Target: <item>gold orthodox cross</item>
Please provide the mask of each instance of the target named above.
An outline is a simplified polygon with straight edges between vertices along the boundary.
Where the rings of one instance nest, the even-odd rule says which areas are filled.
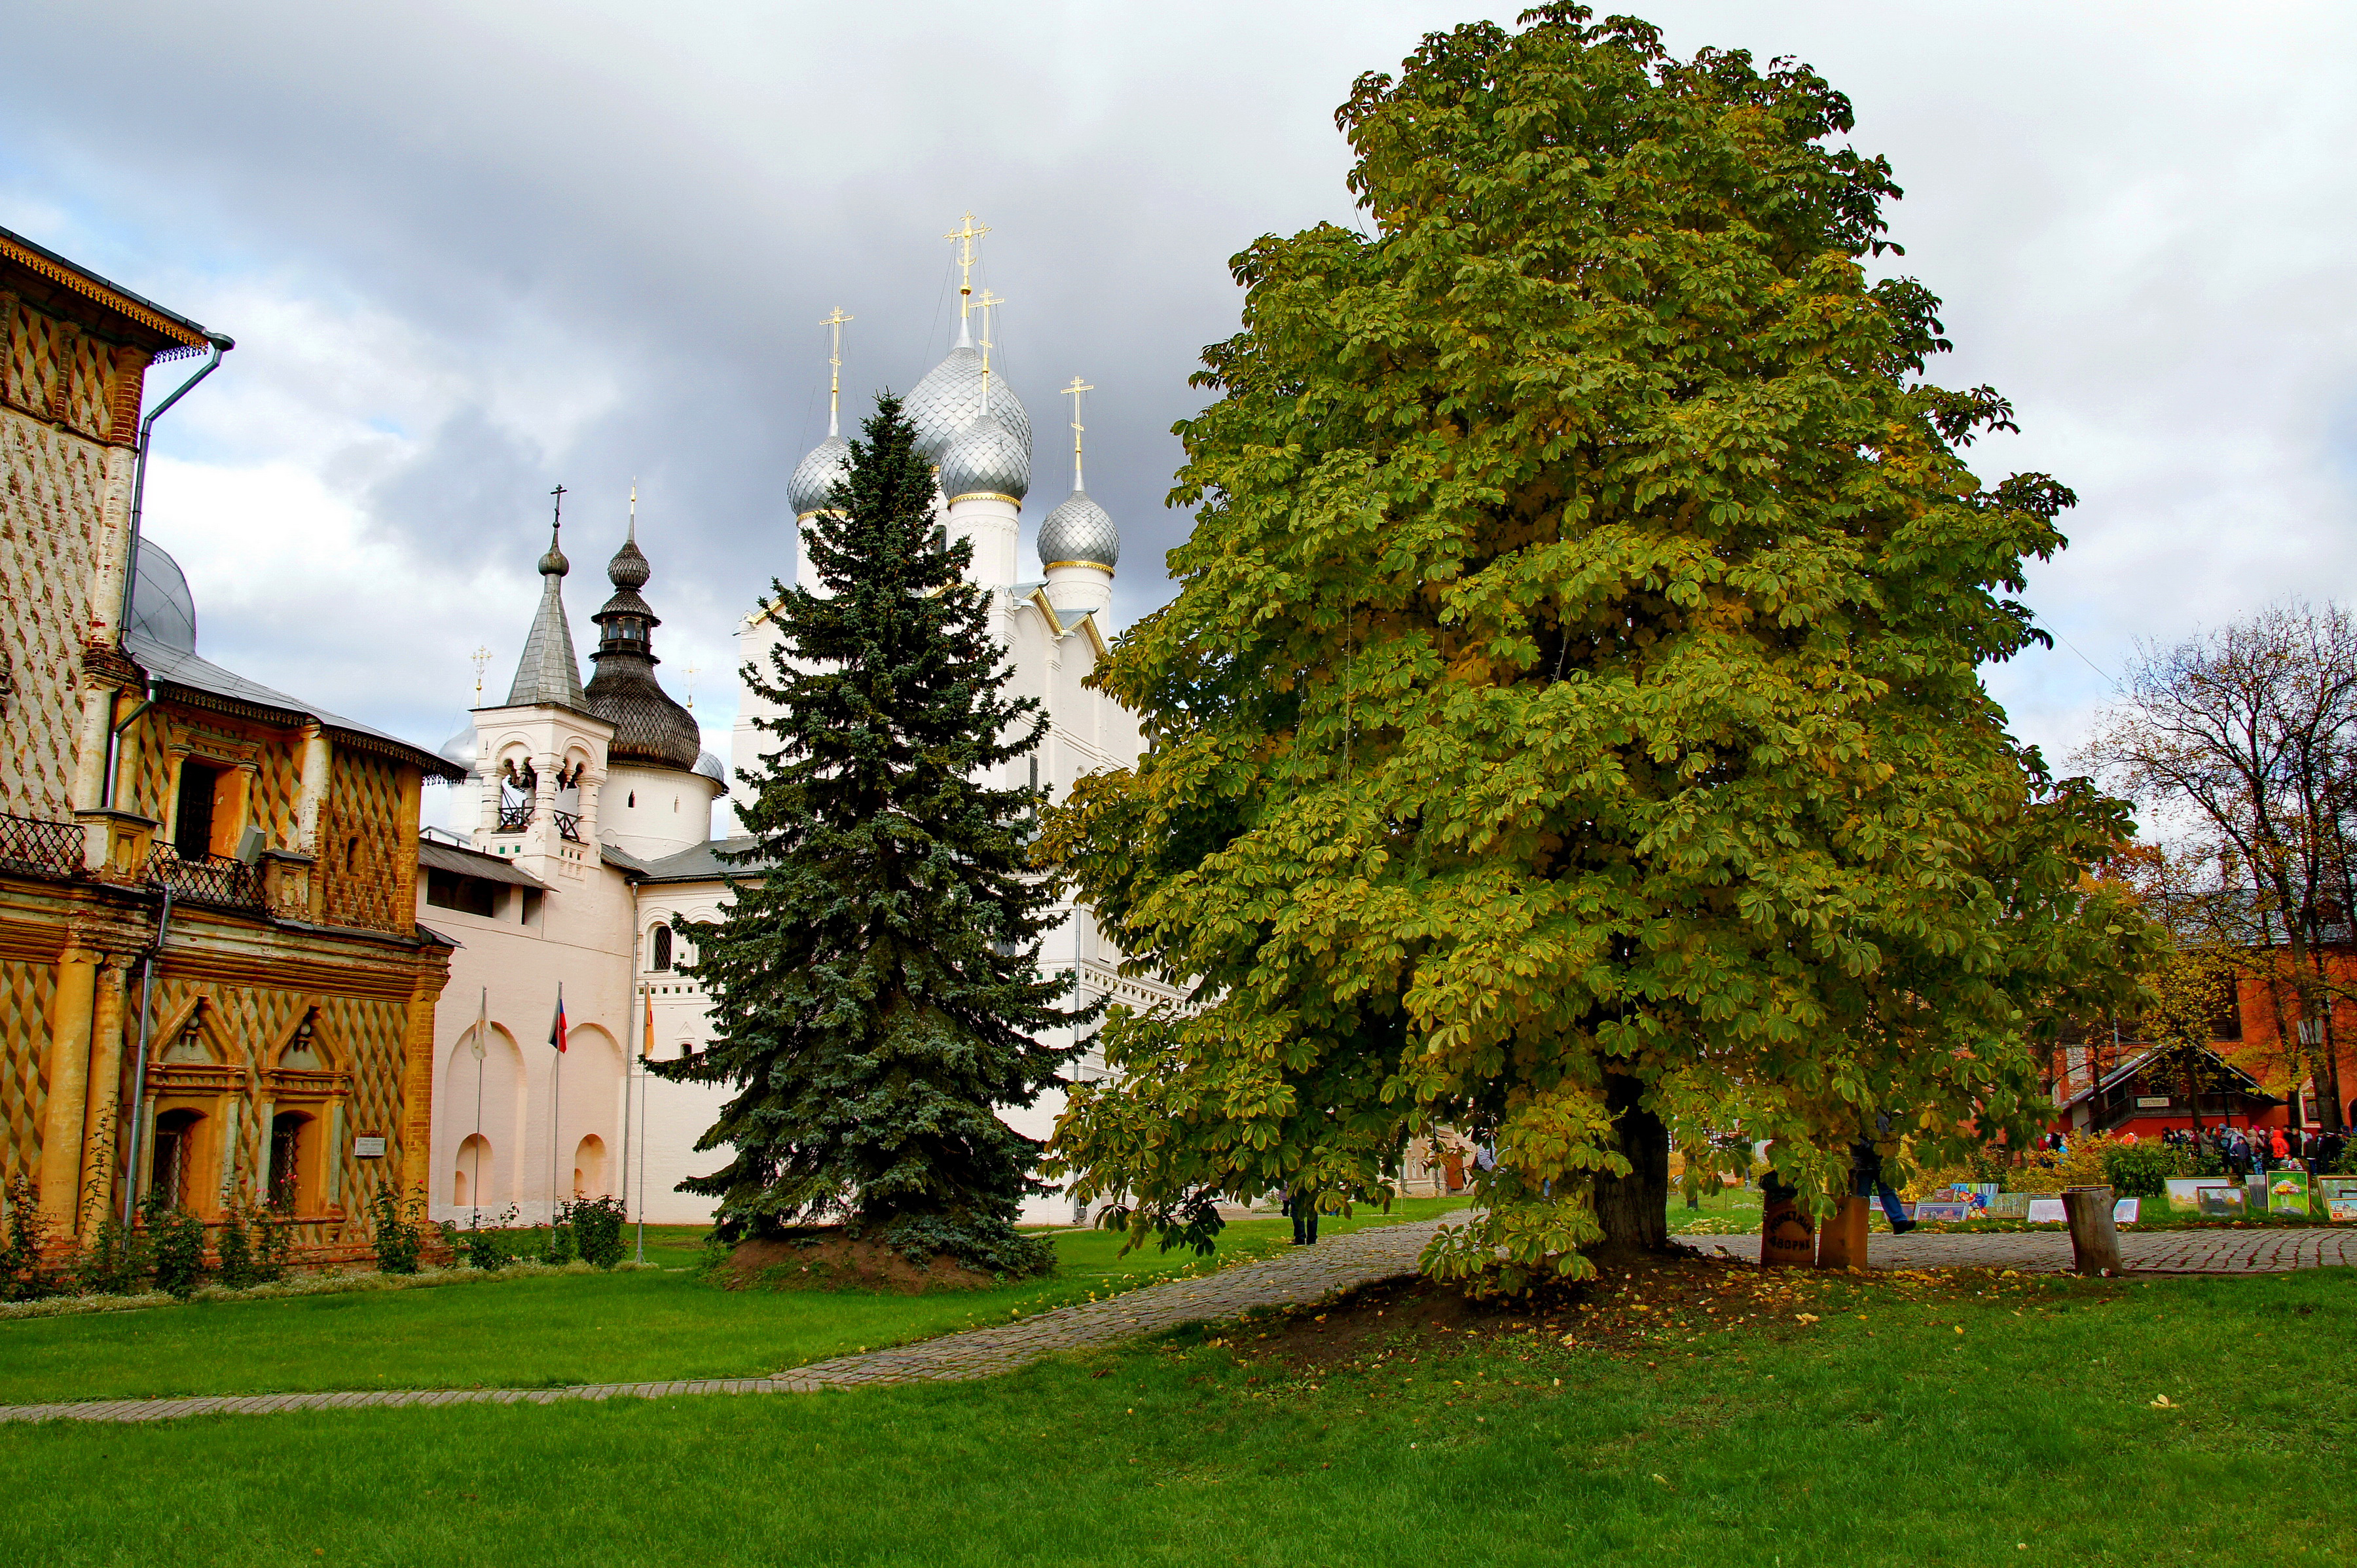
[[[1060,391],[1073,400],[1071,426],[1074,435],[1074,470],[1073,489],[1078,492],[1083,489],[1082,480],[1082,442],[1084,426],[1082,422],[1082,401],[1083,393],[1096,389],[1076,375],[1071,383]]]
[[[699,667],[691,663],[683,666],[683,671],[687,678],[687,693],[684,705],[692,711],[694,703],[694,677],[698,671]]]
[[[958,263],[961,268],[961,324],[965,321],[973,291],[971,287],[971,273],[977,257],[974,242],[991,231],[985,226],[977,224],[976,216],[969,210],[963,216],[961,228],[942,237],[959,242]]]
[[[831,438],[839,436],[839,381],[842,327],[855,319],[838,305],[821,324],[829,327],[831,331],[830,360],[830,418],[829,434]]]
[[[1005,298],[996,295],[986,287],[974,303],[984,314],[983,333],[978,341],[983,352],[983,369],[985,379],[989,372],[989,351],[994,345],[990,334],[992,328],[992,313],[996,306],[1006,303]]]
[[[491,650],[486,646],[479,645],[469,656],[475,671],[475,691],[478,707],[481,705],[480,699],[482,694],[484,671],[492,656]]]

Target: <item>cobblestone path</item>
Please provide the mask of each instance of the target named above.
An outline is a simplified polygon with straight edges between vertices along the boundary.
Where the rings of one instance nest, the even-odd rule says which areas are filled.
[[[2122,1261],[2126,1271],[2141,1273],[2264,1273],[2318,1267],[2357,1266],[2357,1230],[2253,1228],[2245,1230],[2212,1230],[2120,1232]],[[2036,1272],[2068,1272],[2074,1262],[2067,1231],[2025,1231],[1869,1237],[1869,1266],[1881,1269],[1955,1268],[2007,1268]],[[1704,1251],[1756,1262],[1760,1251],[1757,1232],[1745,1235],[1679,1238]]]
[[[1439,1220],[1371,1227],[1198,1279],[1175,1281],[995,1326],[887,1349],[813,1363],[766,1377],[571,1386],[540,1390],[487,1389],[384,1391],[71,1402],[0,1407],[0,1423],[55,1420],[142,1422],[206,1414],[260,1414],[283,1411],[480,1403],[544,1403],[622,1397],[794,1392],[926,1380],[964,1380],[1006,1372],[1060,1352],[1111,1345],[1192,1322],[1231,1318],[1254,1307],[1309,1302],[1358,1285],[1409,1273]]]
[[[815,1391],[877,1384],[973,1380],[1008,1371],[1060,1352],[1112,1345],[1192,1322],[1230,1318],[1254,1307],[1311,1302],[1349,1288],[1409,1273],[1439,1220],[1370,1228],[1199,1279],[1176,1281],[996,1326],[875,1352],[833,1359],[760,1378],[582,1385],[537,1390],[489,1389],[380,1391],[75,1402],[0,1407],[0,1423],[52,1420],[139,1422],[206,1414],[239,1414],[381,1406],[543,1403],[628,1397]],[[2235,1273],[2357,1265],[2357,1229],[2123,1232],[2123,1261],[2132,1272]],[[1868,1262],[1875,1268],[2010,1268],[2042,1272],[2069,1271],[2073,1258],[2066,1232],[1872,1236]],[[1756,1262],[1760,1239],[1753,1235],[1678,1237],[1703,1251]]]

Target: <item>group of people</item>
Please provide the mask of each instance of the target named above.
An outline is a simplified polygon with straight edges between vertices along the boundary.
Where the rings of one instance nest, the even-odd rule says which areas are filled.
[[[2336,1169],[2347,1146],[2346,1135],[2339,1132],[2315,1133],[2298,1128],[2244,1128],[2221,1126],[2199,1133],[2188,1129],[2169,1129],[2160,1135],[2163,1142],[2177,1147],[2196,1149],[2206,1144],[2218,1156],[2233,1179],[2241,1182],[2255,1173],[2264,1176],[2276,1169],[2304,1169],[2312,1176]]]

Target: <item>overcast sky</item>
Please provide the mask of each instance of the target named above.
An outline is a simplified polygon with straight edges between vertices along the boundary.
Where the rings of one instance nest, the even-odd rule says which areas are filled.
[[[158,424],[146,526],[190,574],[207,657],[431,746],[474,704],[473,650],[490,650],[486,696],[502,698],[534,604],[551,485],[567,486],[568,607],[585,651],[634,475],[666,680],[719,740],[731,718],[732,628],[772,575],[791,576],[785,475],[825,429],[825,313],[846,308],[845,385],[856,400],[911,385],[945,349],[956,317],[947,231],[969,208],[987,222],[983,282],[1005,297],[996,364],[1031,411],[1039,447],[1025,535],[1067,489],[1062,383],[1090,380],[1090,485],[1125,532],[1114,616],[1125,621],[1168,596],[1161,558],[1189,522],[1163,508],[1199,348],[1234,330],[1227,258],[1258,235],[1352,216],[1332,111],[1360,70],[1394,68],[1420,35],[1485,13],[1443,3],[941,5],[107,4],[16,0],[0,57],[0,222],[239,340],[221,371]],[[1858,146],[1889,156],[1907,195],[1889,214],[1909,271],[1943,296],[1956,352],[1932,368],[1950,385],[1992,382],[2014,398],[2023,431],[1973,448],[1983,476],[2041,468],[2079,491],[2068,553],[2035,575],[2031,603],[2062,643],[1990,674],[2022,735],[2067,754],[2137,636],[2171,639],[2290,594],[2346,598],[2357,552],[2357,335],[2349,301],[2357,205],[2357,9],[2342,5],[1680,4],[1644,7],[1681,53],[1707,43],[1805,59],[1854,99]]]

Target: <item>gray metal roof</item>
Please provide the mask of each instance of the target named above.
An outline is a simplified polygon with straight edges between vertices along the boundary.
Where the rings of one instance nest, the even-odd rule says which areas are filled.
[[[500,856],[423,838],[418,841],[419,866],[544,892],[549,886]]]
[[[751,848],[755,841],[748,836],[711,842],[651,861],[633,861],[630,869],[635,880],[655,883],[713,881],[759,875],[763,868],[759,862],[746,863],[723,861],[720,851],[741,853]],[[617,853],[608,848],[609,858]]]
[[[551,547],[538,564],[544,581],[544,590],[507,700],[506,706],[553,704],[582,712],[591,712],[585,692],[561,596],[561,585],[570,565],[553,538]]]
[[[148,672],[159,688],[169,688],[200,706],[221,707],[289,728],[315,722],[331,734],[363,742],[363,748],[389,753],[433,776],[457,782],[466,779],[466,771],[428,750],[367,725],[334,714],[228,671],[188,650],[174,648],[135,628],[124,632],[124,651]]]

